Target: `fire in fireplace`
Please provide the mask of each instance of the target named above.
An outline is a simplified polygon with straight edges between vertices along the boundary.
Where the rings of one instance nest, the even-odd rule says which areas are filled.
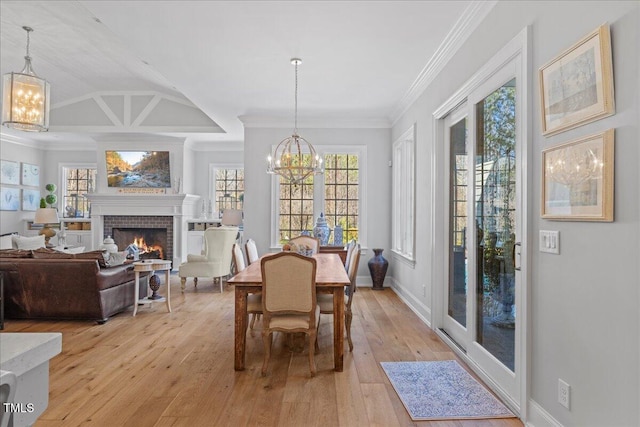
[[[117,228],[113,227],[113,238],[118,247],[118,251],[124,251],[132,245],[138,249],[140,259],[165,259],[167,243],[167,228]]]

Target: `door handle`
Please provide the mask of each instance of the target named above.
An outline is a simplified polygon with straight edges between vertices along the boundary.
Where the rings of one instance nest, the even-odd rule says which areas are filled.
[[[520,271],[521,270],[520,263],[521,252],[520,252],[519,248],[521,248],[521,242],[517,242],[514,244],[513,257],[513,261],[514,269],[518,271]],[[518,263],[515,263],[517,259]]]

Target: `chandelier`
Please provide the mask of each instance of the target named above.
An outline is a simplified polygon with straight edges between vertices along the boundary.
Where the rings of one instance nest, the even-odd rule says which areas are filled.
[[[295,67],[295,90],[294,127],[293,134],[280,142],[272,153],[268,155],[267,160],[268,164],[267,169],[267,173],[280,175],[293,184],[299,184],[310,175],[323,173],[322,160],[313,147],[307,140],[298,135],[297,124],[297,112],[298,72],[298,66],[302,61],[298,58],[292,58],[291,62]]]
[[[50,85],[46,80],[37,76],[32,67],[29,53],[30,33],[34,30],[26,25],[22,27],[27,33],[25,64],[21,72],[17,73],[12,72],[3,75],[3,92],[2,125],[22,131],[34,131],[39,132],[48,130],[49,122],[49,99]]]
[[[592,149],[587,149],[580,151],[572,147],[568,147],[560,150],[546,162],[547,173],[551,180],[564,185],[569,186],[580,184],[588,180],[600,176],[603,165],[603,161],[598,156]]]

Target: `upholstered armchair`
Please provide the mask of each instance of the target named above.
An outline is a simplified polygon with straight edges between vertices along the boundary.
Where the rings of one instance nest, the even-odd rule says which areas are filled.
[[[224,227],[212,227],[205,230],[204,235],[204,249],[201,254],[187,254],[187,261],[179,266],[179,274],[181,282],[181,290],[184,292],[187,277],[194,277],[194,286],[197,287],[198,277],[207,277],[218,278],[220,282],[220,291],[223,292],[223,283],[222,278],[230,274],[231,272],[232,249],[238,234],[238,227]]]

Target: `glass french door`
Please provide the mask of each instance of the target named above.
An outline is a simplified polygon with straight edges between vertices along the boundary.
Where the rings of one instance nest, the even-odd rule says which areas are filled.
[[[510,397],[515,401],[519,400],[518,365],[520,335],[516,294],[520,277],[516,257],[521,219],[519,187],[521,182],[518,155],[519,139],[517,129],[518,97],[514,66],[502,69],[472,92],[464,103],[445,118],[445,156],[447,165],[446,190],[448,197],[446,220],[446,289],[444,293],[443,329],[478,367]]]

